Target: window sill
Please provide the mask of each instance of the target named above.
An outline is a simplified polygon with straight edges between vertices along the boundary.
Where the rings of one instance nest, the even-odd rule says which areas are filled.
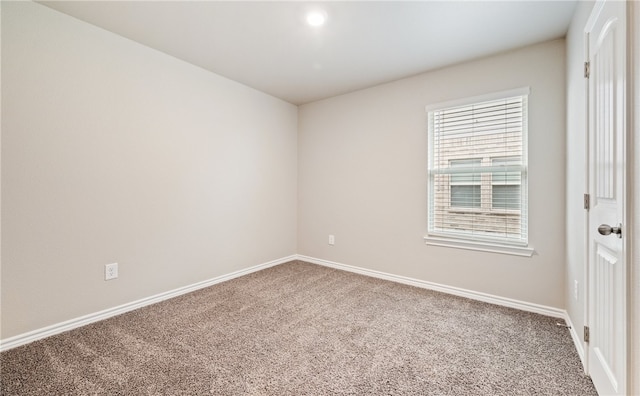
[[[445,238],[433,236],[425,236],[424,239],[427,245],[444,247],[448,247],[469,250],[495,253],[519,256],[524,257],[530,257],[534,254],[534,249],[527,247],[505,245],[487,242],[470,241],[464,240]]]

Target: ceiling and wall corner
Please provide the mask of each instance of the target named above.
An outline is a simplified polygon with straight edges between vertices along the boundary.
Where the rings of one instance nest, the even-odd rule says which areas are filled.
[[[247,2],[187,1],[156,2],[134,1],[44,1],[40,3],[213,72],[257,89],[297,105],[311,102],[470,60],[565,36],[577,2],[572,1],[535,1],[413,2],[409,1],[365,2]],[[309,27],[305,19],[308,11],[319,10],[327,14],[326,24],[320,27]]]

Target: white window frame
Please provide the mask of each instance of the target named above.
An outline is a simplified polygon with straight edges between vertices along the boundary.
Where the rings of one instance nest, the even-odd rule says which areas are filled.
[[[528,213],[527,202],[525,198],[521,204],[524,205],[523,214],[525,223],[524,238],[513,242],[507,238],[484,237],[476,235],[469,235],[464,232],[437,232],[432,227],[432,219],[428,219],[428,234],[424,237],[426,245],[450,247],[462,249],[508,254],[527,257],[531,257],[535,250],[529,246],[528,235]],[[527,96],[531,93],[529,87],[516,89],[456,100],[426,106],[425,110],[428,114],[432,112],[449,108],[468,105],[519,96]],[[428,131],[429,164],[428,171],[429,175],[428,206],[432,208],[434,198],[433,189],[433,151],[434,143],[433,132],[429,126]],[[522,165],[521,196],[527,197],[527,173],[528,169],[527,146],[527,135],[526,130],[528,126],[526,124],[522,144]],[[524,121],[528,124],[526,117]],[[431,208],[428,213],[432,212]]]

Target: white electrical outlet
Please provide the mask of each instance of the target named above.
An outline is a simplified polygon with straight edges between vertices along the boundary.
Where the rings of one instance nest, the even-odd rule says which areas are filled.
[[[329,235],[329,242],[328,240],[329,245],[334,245],[335,243],[335,236],[333,235]]]
[[[109,280],[114,279],[118,277],[118,263],[114,263],[110,264],[106,264],[105,267],[105,280]]]
[[[579,285],[578,280],[574,280],[574,299],[577,300],[578,300],[578,295]]]

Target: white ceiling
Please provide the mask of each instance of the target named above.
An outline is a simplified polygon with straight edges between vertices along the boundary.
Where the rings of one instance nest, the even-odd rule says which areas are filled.
[[[568,1],[510,1],[336,2],[148,1],[45,1],[40,3],[52,8],[295,104],[302,104],[413,75],[426,71],[523,46],[565,36],[576,5],[576,0]],[[305,13],[312,9],[322,9],[329,18],[324,26],[313,28],[305,23]]]

